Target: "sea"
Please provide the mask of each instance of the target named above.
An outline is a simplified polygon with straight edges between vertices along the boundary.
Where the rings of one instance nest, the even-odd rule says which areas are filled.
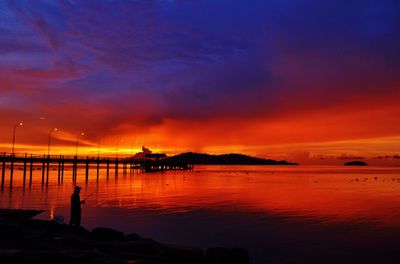
[[[82,225],[90,230],[96,227],[109,227],[128,233],[136,233],[141,236],[169,244],[196,247],[205,249],[212,247],[245,248],[253,264],[281,263],[400,263],[400,167],[384,167],[304,166],[198,166],[189,171],[169,171],[157,172],[119,171],[118,175],[110,174],[107,178],[105,168],[101,169],[98,176],[95,168],[90,169],[87,182],[84,168],[79,170],[76,183],[72,182],[72,170],[65,171],[63,182],[58,181],[56,167],[51,169],[48,184],[41,184],[42,172],[35,168],[31,187],[27,182],[23,185],[23,171],[15,170],[12,188],[9,184],[9,178],[6,174],[5,185],[0,193],[0,208],[42,209],[46,211],[35,218],[42,219],[57,219],[68,224],[70,212],[70,198],[75,185],[82,187],[81,198],[87,201],[82,207]]]

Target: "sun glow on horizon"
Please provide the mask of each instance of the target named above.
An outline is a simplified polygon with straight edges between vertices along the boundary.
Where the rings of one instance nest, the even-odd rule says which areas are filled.
[[[279,160],[283,159],[304,164],[335,164],[343,162],[346,159],[363,159],[372,160],[377,164],[396,164],[400,165],[399,151],[400,147],[400,136],[398,137],[388,137],[350,140],[315,142],[310,142],[287,144],[273,144],[260,146],[240,145],[224,146],[205,146],[200,149],[181,148],[167,147],[163,148],[158,144],[143,145],[155,153],[165,153],[169,156],[175,155],[185,152],[195,152],[213,154],[217,155],[222,154],[235,153],[248,155],[262,158],[266,158]],[[122,143],[118,145],[115,143],[112,145],[105,143],[98,147],[97,143],[86,140],[79,143],[78,155],[94,157],[98,155],[102,157],[112,157],[117,154],[120,157],[128,157],[142,151],[142,146],[138,144],[127,146]],[[47,149],[47,145],[15,144],[15,152],[18,154],[26,154],[45,155]],[[64,155],[71,156],[75,154],[75,146],[72,141],[68,146],[67,144],[59,145],[55,144],[51,146],[51,155]],[[12,146],[9,142],[9,144],[0,144],[0,149],[7,153]]]

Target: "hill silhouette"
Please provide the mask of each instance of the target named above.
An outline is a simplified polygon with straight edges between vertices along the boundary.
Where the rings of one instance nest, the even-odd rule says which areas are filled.
[[[347,162],[343,165],[346,166],[367,166],[368,164],[366,162],[362,161],[349,161],[351,162]]]
[[[270,159],[265,159],[253,157],[241,154],[231,154],[213,155],[202,153],[198,153],[188,152],[173,156],[165,159],[166,161],[175,162],[185,162],[193,164],[212,165],[299,165],[295,163],[288,162],[284,160],[278,161]]]

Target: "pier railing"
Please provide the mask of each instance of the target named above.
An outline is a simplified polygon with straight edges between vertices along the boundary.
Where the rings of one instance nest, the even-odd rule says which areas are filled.
[[[97,157],[91,156],[79,156],[57,155],[47,155],[11,153],[6,153],[4,152],[0,154],[1,174],[1,188],[3,188],[5,180],[6,170],[8,168],[10,169],[9,178],[10,182],[10,186],[12,186],[15,167],[16,165],[23,166],[23,186],[26,183],[28,174],[29,172],[29,184],[31,187],[32,181],[33,168],[39,165],[42,172],[42,184],[49,184],[49,176],[50,166],[57,166],[57,176],[58,182],[63,182],[64,176],[64,172],[68,167],[72,167],[72,178],[73,182],[76,182],[78,174],[78,168],[84,166],[85,170],[85,180],[88,181],[90,167],[96,166],[96,179],[98,180],[99,176],[100,166],[105,167],[107,179],[109,177],[110,171],[110,167],[113,166],[115,175],[117,178],[120,167],[122,166],[123,173],[126,174],[127,170],[133,171],[134,170],[146,172],[162,171],[167,170],[188,170],[193,169],[193,165],[186,162],[173,162],[166,159],[155,160],[147,159],[140,159],[133,157],[105,157],[101,156]]]
[[[16,153],[9,153],[3,152],[1,153],[0,154],[0,159],[5,159],[9,160],[13,159],[18,161],[19,160],[29,159],[40,160],[46,159],[53,160],[61,160],[59,159],[68,160],[72,160],[85,161],[89,159],[90,160],[98,160],[102,161],[111,160],[132,160],[139,161],[144,159],[139,159],[131,156],[131,157],[119,157],[89,156],[84,156],[62,155],[56,155],[38,154]]]

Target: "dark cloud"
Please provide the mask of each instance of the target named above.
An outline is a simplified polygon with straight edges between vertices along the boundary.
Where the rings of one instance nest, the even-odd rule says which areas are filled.
[[[337,159],[342,160],[361,160],[365,159],[365,157],[359,156],[350,155],[346,154],[342,154],[342,155],[337,158]]]
[[[383,156],[378,156],[374,158],[377,159],[387,159],[385,160],[389,159],[393,159],[395,160],[400,159],[400,155],[385,155]]]

